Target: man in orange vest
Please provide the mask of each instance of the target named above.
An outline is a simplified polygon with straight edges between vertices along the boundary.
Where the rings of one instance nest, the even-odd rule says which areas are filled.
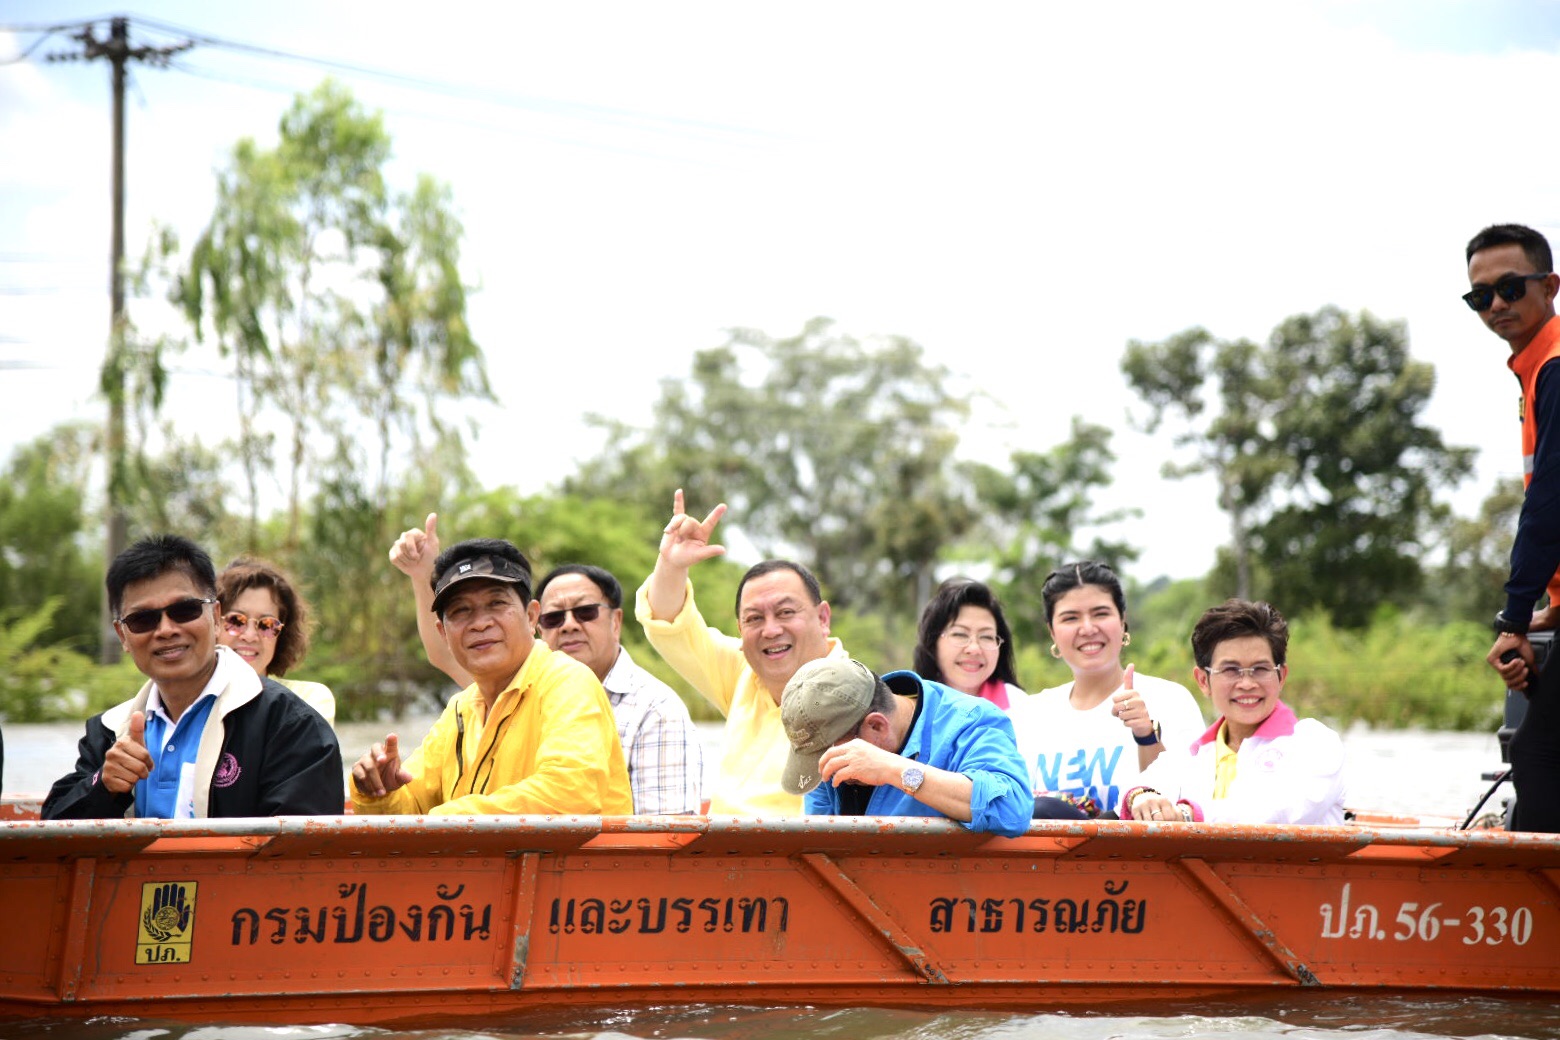
[[[1554,273],[1551,249],[1543,235],[1522,225],[1493,225],[1478,233],[1466,246],[1471,291],[1462,298],[1511,349],[1507,364],[1521,384],[1520,419],[1526,490],[1512,552],[1505,607],[1494,618],[1497,637],[1487,659],[1510,688],[1526,690],[1528,710],[1509,747],[1517,798],[1511,829],[1560,833],[1560,659],[1551,661],[1542,674],[1533,677],[1534,657],[1527,635],[1530,630],[1554,628],[1560,621],[1560,440],[1560,367],[1549,364],[1560,355],[1560,328],[1555,305],[1560,276]],[[1534,604],[1547,588],[1549,605],[1534,613]]]

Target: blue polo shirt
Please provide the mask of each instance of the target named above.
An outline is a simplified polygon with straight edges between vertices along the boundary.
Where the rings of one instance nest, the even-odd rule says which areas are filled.
[[[196,700],[174,723],[162,707],[160,690],[154,692],[155,703],[149,699],[144,735],[147,749],[155,763],[149,778],[136,783],[136,816],[144,818],[193,819],[195,763],[204,729],[216,700],[216,690],[209,684]]]

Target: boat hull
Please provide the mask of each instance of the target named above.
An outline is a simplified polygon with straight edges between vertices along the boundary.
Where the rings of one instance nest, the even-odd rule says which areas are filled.
[[[1083,822],[1039,824],[1021,839],[984,838],[942,820],[528,817],[311,818],[253,820],[29,822],[0,823],[0,904],[13,940],[0,945],[0,1017],[122,1015],[198,1021],[381,1024],[498,1016],[542,1008],[680,1003],[1048,1007],[1287,987],[1560,992],[1560,838],[1499,832]]]

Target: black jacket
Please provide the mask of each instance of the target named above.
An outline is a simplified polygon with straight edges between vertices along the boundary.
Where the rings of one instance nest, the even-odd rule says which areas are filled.
[[[258,690],[233,684],[220,693],[208,719],[197,764],[206,787],[205,798],[197,790],[195,814],[212,818],[343,813],[345,800],[344,774],[338,739],[324,717],[280,683],[266,677]],[[144,710],[150,682],[138,695],[88,720],[75,770],[55,783],[41,810],[44,820],[112,818],[134,815],[134,790],[114,795],[99,782],[98,775],[107,751],[126,728],[131,711]],[[207,741],[220,741],[209,755]]]

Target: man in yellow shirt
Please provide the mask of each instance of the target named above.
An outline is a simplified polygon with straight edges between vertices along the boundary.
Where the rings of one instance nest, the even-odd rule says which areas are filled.
[[[685,513],[682,490],[674,495],[674,516],[665,528],[655,568],[636,596],[636,614],[651,644],[672,667],[726,717],[724,745],[713,781],[708,787],[711,814],[801,816],[802,798],[780,788],[780,777],[791,748],[778,707],[787,682],[802,664],[825,657],[848,657],[839,640],[830,636],[830,609],[814,576],[802,565],[786,560],[766,560],[749,569],[737,590],[738,639],[707,625],[695,604],[689,570],[694,564],[725,553],[725,547],[711,543],[712,532],[727,508],[719,504],[702,522]]]
[[[633,805],[623,756],[608,699],[596,675],[585,665],[534,640],[539,605],[532,599],[530,564],[513,544],[493,538],[460,542],[440,555],[434,566],[432,611],[438,616],[438,630],[456,661],[475,681],[454,697],[417,750],[403,762],[394,732],[352,766],[352,799],[356,812],[366,814],[632,814]]]

